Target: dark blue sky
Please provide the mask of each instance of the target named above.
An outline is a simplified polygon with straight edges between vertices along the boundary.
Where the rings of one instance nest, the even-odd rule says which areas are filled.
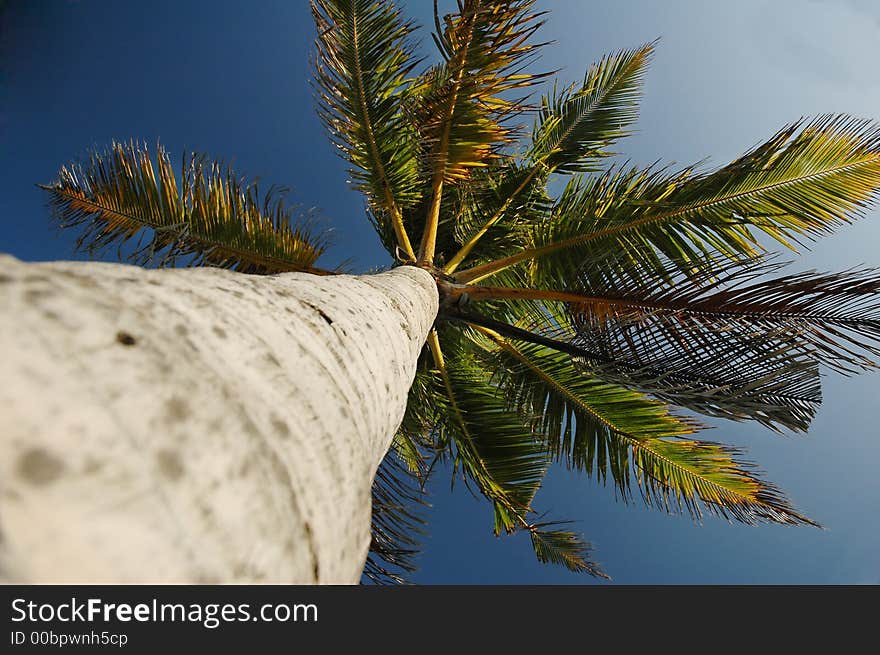
[[[0,20],[0,250],[28,260],[72,259],[72,236],[52,231],[37,183],[51,182],[61,165],[113,140],[161,141],[173,154],[191,148],[231,162],[239,173],[292,188],[291,197],[306,207],[316,207],[337,236],[325,264],[351,258],[357,271],[387,263],[356,194],[346,189],[345,163],[335,156],[315,115],[308,70],[313,28],[305,2],[120,2],[31,0],[7,3]],[[880,76],[876,68],[880,7],[869,1],[792,1],[719,3],[636,0],[616,3],[538,2],[552,11],[544,36],[554,40],[540,64],[570,81],[581,78],[586,66],[606,52],[662,38],[647,84],[640,132],[618,147],[640,164],[662,159],[686,164],[708,157],[720,165],[796,118],[835,110],[880,119]],[[880,441],[873,410],[880,391],[880,376],[873,374],[848,379],[826,378],[823,407],[808,436],[781,437],[751,425],[716,422],[708,438],[745,447],[771,479],[789,492],[799,508],[828,529],[741,526],[707,516],[701,526],[687,518],[617,503],[612,490],[559,468],[551,471],[536,503],[555,517],[571,518],[596,548],[596,555],[618,583],[880,583],[880,486],[876,473]],[[472,498],[461,484],[450,495],[448,477],[441,472],[432,486],[431,534],[415,581],[427,583],[592,583],[591,579],[536,563],[525,537],[493,538],[489,506]],[[880,266],[880,213],[872,211],[866,219],[821,243],[799,262],[798,268],[840,269],[862,264]],[[430,24],[430,1],[412,0],[405,7],[424,25]]]

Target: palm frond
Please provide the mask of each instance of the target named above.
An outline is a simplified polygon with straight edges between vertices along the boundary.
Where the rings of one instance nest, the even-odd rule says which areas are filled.
[[[525,517],[531,510],[531,502],[541,483],[549,461],[538,439],[508,407],[496,388],[490,384],[487,373],[476,364],[457,340],[446,339],[442,349],[453,354],[448,361],[443,360],[438,382],[444,386],[446,402],[437,415],[441,441],[452,449],[455,467],[476,484],[482,493],[494,503],[496,533],[512,532],[527,525]]]
[[[813,522],[797,513],[779,491],[750,472],[751,465],[737,460],[739,452],[723,445],[686,438],[700,427],[695,422],[674,416],[663,403],[651,400],[639,393],[584,374],[567,355],[530,342],[516,346],[504,339],[489,335],[496,345],[500,366],[496,370],[498,383],[509,395],[510,405],[532,412],[532,419],[546,436],[550,452],[574,468],[595,474],[602,480],[609,474],[625,500],[631,494],[631,476],[635,475],[642,496],[646,503],[669,510],[686,510],[699,519],[702,509],[747,523],[766,521],[797,524]]]
[[[791,124],[765,143],[717,171],[700,175],[687,170],[671,174],[663,170],[616,169],[596,178],[572,180],[548,222],[535,230],[533,244],[512,256],[459,272],[456,276],[460,282],[475,282],[521,262],[534,261],[536,270],[545,270],[544,278],[569,279],[583,261],[601,252],[618,252],[641,264],[661,263],[661,255],[680,264],[681,273],[692,272],[694,262],[713,254],[732,259],[757,256],[763,249],[757,237],[762,231],[786,245],[827,233],[836,226],[858,217],[875,202],[880,182],[880,128],[876,123],[842,116],[823,116],[811,122]]]
[[[472,251],[489,231],[497,239],[505,236],[504,224],[510,222],[508,215],[524,202],[528,203],[538,185],[545,186],[548,175],[553,172],[569,173],[577,171],[595,170],[595,159],[613,154],[605,150],[613,141],[628,134],[625,128],[637,119],[642,76],[653,48],[652,43],[635,50],[620,52],[603,59],[589,69],[579,91],[572,86],[558,92],[555,85],[553,92],[542,99],[540,118],[534,128],[531,147],[520,174],[515,166],[508,166],[506,170],[516,172],[521,181],[509,189],[504,200],[491,212],[483,211],[479,229],[472,228],[468,239],[443,270],[451,274],[469,257],[472,264],[482,261],[479,256],[470,257]],[[518,240],[515,245],[522,247],[527,241]]]
[[[325,247],[325,240],[311,233],[306,223],[293,224],[290,211],[272,189],[262,198],[256,184],[247,184],[235,176],[231,169],[198,154],[184,155],[182,179],[178,181],[166,152],[161,146],[157,147],[157,169],[147,148],[133,144],[113,143],[106,153],[93,153],[87,164],[71,164],[60,169],[58,182],[42,187],[48,192],[53,215],[60,227],[80,229],[77,248],[91,252],[99,252],[113,245],[119,246],[120,258],[123,246],[138,236],[137,245],[125,258],[135,263],[168,266],[177,264],[217,266],[255,275],[293,271],[328,273],[313,266]]]
[[[807,429],[821,402],[818,365],[812,360],[792,354],[790,345],[773,334],[754,337],[731,347],[722,338],[713,342],[715,350],[725,355],[720,359],[713,359],[712,348],[700,346],[697,354],[677,351],[675,343],[649,350],[649,363],[612,352],[601,343],[580,336],[568,325],[564,310],[544,304],[525,311],[522,321],[527,321],[527,329],[469,311],[452,308],[444,309],[442,318],[487,328],[510,339],[539,345],[570,356],[577,369],[591,377],[638,390],[660,400],[707,415],[736,420],[753,420],[775,430],[784,427],[796,431]]]
[[[708,346],[714,334],[725,341],[721,350],[712,352],[706,359],[707,363],[723,360],[729,349],[747,340],[767,343],[765,335],[776,334],[778,339],[785,339],[792,355],[805,355],[840,372],[876,367],[870,356],[880,356],[880,273],[875,270],[857,270],[834,273],[807,272],[768,277],[783,267],[778,262],[753,262],[719,265],[711,275],[683,276],[670,263],[667,274],[655,280],[637,274],[620,275],[618,267],[611,265],[585,266],[572,286],[582,295],[581,300],[568,303],[568,314],[581,336],[594,335],[605,344],[613,340],[621,348],[611,347],[616,357],[621,349],[628,350],[634,341],[655,346],[668,341],[695,352],[701,339]]]
[[[458,12],[445,16],[442,28],[438,16],[435,40],[445,61],[426,72],[414,87],[410,113],[418,130],[430,171],[431,187],[429,204],[419,254],[419,261],[433,263],[444,184],[465,180],[472,169],[487,166],[513,138],[513,130],[505,123],[523,110],[523,100],[509,98],[510,93],[534,84],[541,76],[525,72],[528,62],[539,46],[528,41],[541,24],[541,14],[531,12],[535,0],[461,0]]]
[[[705,267],[708,272],[682,275],[674,263],[661,261],[660,268],[639,266],[626,259],[610,256],[583,263],[576,279],[570,281],[566,291],[508,287],[465,286],[452,289],[449,297],[466,296],[469,303],[496,300],[512,303],[534,301],[535,307],[518,307],[519,316],[531,315],[530,329],[581,348],[586,362],[604,377],[630,384],[663,399],[709,415],[756,420],[776,430],[777,425],[798,431],[806,430],[821,401],[818,362],[843,373],[874,367],[880,348],[880,275],[874,270],[777,275],[783,265],[772,261],[742,261]],[[552,321],[556,304],[565,308]]]
[[[590,561],[591,550],[588,544],[575,534],[559,530],[545,530],[551,523],[531,524],[526,517],[533,511],[531,504],[544,476],[549,460],[546,450],[534,432],[506,402],[502,390],[493,384],[486,371],[475,365],[471,350],[472,342],[455,337],[445,339],[445,349],[452,354],[449,365],[444,359],[439,337],[429,340],[438,368],[438,384],[446,395],[446,402],[436,405],[439,442],[450,450],[455,466],[493,503],[496,535],[522,530],[530,531],[534,550],[539,561],[561,564],[573,571],[584,572],[600,577],[607,577],[598,565]]]
[[[625,344],[619,343],[637,331],[611,328],[605,333],[589,333],[568,338],[583,352],[578,364],[591,375],[641,390],[657,398],[705,415],[741,421],[751,420],[777,431],[783,428],[798,432],[807,430],[821,403],[820,369],[814,360],[793,352],[788,333],[748,334],[715,334],[692,337],[677,344],[655,335],[640,335]],[[694,351],[687,350],[689,345],[696,347]]]
[[[330,134],[331,139],[353,166],[351,173],[357,188],[365,193],[376,218],[381,221],[380,237],[388,230],[395,235],[396,243],[413,259],[414,251],[403,226],[402,211],[419,200],[421,192],[418,164],[418,138],[401,109],[401,97],[409,83],[408,77],[416,63],[410,38],[414,26],[402,18],[399,10],[393,3],[370,0],[312,0],[311,6],[318,32],[315,77],[320,99],[318,111]]]
[[[661,169],[617,168],[611,167],[604,174],[589,177],[576,175],[569,180],[543,220],[534,224],[529,238],[522,242],[518,252],[497,260],[480,264],[455,274],[456,281],[467,283],[475,283],[518,264],[529,262],[529,271],[537,278],[529,283],[557,279],[568,279],[578,271],[585,260],[594,259],[601,253],[612,252],[646,263],[658,258],[657,252],[679,253],[675,259],[686,263],[690,258],[705,259],[706,249],[677,234],[676,226],[659,228],[650,234],[637,230],[593,239],[592,235],[612,224],[633,221],[650,207],[665,201],[673,191],[693,175],[690,171],[671,172]],[[744,238],[741,234],[730,232],[729,238]]]
[[[551,563],[562,566],[570,571],[578,573],[587,573],[595,577],[610,579],[600,566],[592,561],[592,545],[571,531],[555,529],[558,524],[550,523],[537,523],[529,526],[531,541],[538,560],[543,563]]]
[[[542,165],[555,172],[566,173],[596,170],[595,159],[612,155],[605,149],[616,140],[629,135],[627,128],[637,120],[643,77],[655,45],[651,43],[632,50],[625,50],[609,55],[590,67],[580,88],[573,85],[560,90],[555,85],[551,93],[542,98],[540,115],[533,132],[528,158],[535,165]]]
[[[880,126],[872,120],[855,119],[844,115],[825,115],[808,122],[800,121],[785,127],[770,139],[716,172],[700,176],[682,188],[654,220],[662,222],[684,218],[702,223],[731,219],[754,227],[789,247],[789,242],[823,235],[861,215],[875,202],[880,184]]]
[[[546,192],[547,173],[536,168],[524,168],[511,163],[499,170],[488,169],[486,173],[476,173],[471,177],[480,184],[458,186],[464,195],[457,203],[461,208],[457,213],[453,228],[457,244],[464,244],[443,269],[450,274],[466,259],[470,262],[488,261],[515,252],[526,242],[533,226],[544,219],[552,203]]]
[[[442,28],[438,17],[435,41],[445,61],[425,75],[424,103],[432,110],[421,114],[432,118],[422,124],[421,134],[426,143],[434,144],[432,160],[443,167],[442,174],[447,182],[467,176],[467,168],[485,165],[487,159],[492,157],[497,147],[509,141],[513,134],[503,123],[524,109],[521,101],[510,97],[510,92],[525,89],[540,80],[543,76],[525,72],[541,45],[528,42],[543,23],[542,13],[532,11],[536,0],[461,0],[458,12],[444,16]]]
[[[372,489],[372,514],[370,551],[362,574],[375,584],[404,584],[416,568],[415,560],[421,549],[421,541],[426,533],[426,522],[418,511],[428,506],[422,484],[407,470],[407,466],[393,452],[386,455],[377,472]]]

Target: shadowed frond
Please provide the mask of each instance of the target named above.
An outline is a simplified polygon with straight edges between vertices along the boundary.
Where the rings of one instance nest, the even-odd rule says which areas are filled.
[[[357,187],[365,193],[376,219],[388,224],[379,227],[380,236],[385,227],[394,233],[397,243],[410,258],[414,257],[413,249],[403,225],[402,212],[419,199],[421,192],[418,165],[418,138],[401,110],[401,96],[409,83],[408,77],[416,62],[409,37],[414,27],[402,18],[399,10],[393,3],[370,0],[313,0],[311,5],[318,32],[315,77],[320,99],[318,111],[334,143],[353,166],[351,172]]]
[[[133,144],[114,143],[106,153],[94,153],[86,165],[72,164],[61,169],[57,183],[41,187],[49,193],[52,212],[60,227],[80,229],[77,248],[95,253],[113,245],[121,246],[138,236],[138,247],[126,258],[138,264],[166,266],[184,263],[191,266],[206,265],[233,269],[244,273],[265,274],[293,271],[327,273],[313,267],[325,246],[322,239],[311,234],[304,225],[292,225],[290,212],[272,190],[261,199],[256,184],[245,185],[230,169],[194,153],[184,157],[182,179],[179,183],[167,154],[160,145],[157,149],[157,169],[147,149]],[[150,234],[149,242],[143,244],[144,233]]]
[[[409,390],[407,404],[403,419],[391,446],[411,473],[423,481],[429,471],[426,468],[425,453],[443,448],[443,444],[438,443],[436,420],[437,407],[445,402],[445,391],[439,388],[436,382],[436,372],[432,367],[432,359],[428,349],[423,349],[418,361],[414,380]]]
[[[543,563],[551,563],[563,566],[572,572],[589,574],[600,578],[611,579],[597,564],[592,561],[592,545],[574,533],[569,531],[554,529],[558,524],[548,523],[539,523],[528,526],[533,547],[538,560]]]
[[[384,459],[377,472],[372,489],[372,515],[370,552],[364,568],[364,577],[377,584],[406,584],[406,577],[416,570],[415,559],[421,550],[421,540],[425,535],[426,522],[417,511],[428,506],[421,486],[394,453],[389,453]]]
[[[550,94],[542,98],[540,117],[535,126],[528,158],[533,164],[546,166],[549,170],[562,173],[596,170],[596,158],[612,155],[605,149],[614,141],[628,135],[627,128],[637,120],[643,77],[653,51],[653,43],[633,50],[624,50],[606,57],[590,67],[580,88],[574,85],[558,91],[555,85]]]
[[[607,352],[631,362],[633,357],[619,352],[633,349],[630,344],[635,340],[647,345],[674,343],[693,352],[700,348],[699,339],[708,346],[713,334],[723,341],[722,350],[707,353],[706,363],[723,360],[731,348],[746,340],[767,341],[766,335],[776,334],[792,355],[804,355],[841,372],[877,366],[869,357],[880,355],[880,272],[873,270],[821,273],[809,272],[768,277],[780,270],[781,264],[753,262],[718,266],[712,274],[687,277],[679,274],[671,264],[667,275],[653,281],[633,282],[633,275],[620,275],[616,266],[585,266],[572,287],[578,291],[569,298],[568,313],[578,333],[588,339],[593,335],[603,343],[615,342]]]
[[[579,361],[585,371],[605,379],[639,389],[657,398],[703,414],[740,421],[752,420],[777,431],[782,427],[795,431],[807,431],[821,403],[820,368],[810,356],[800,355],[790,342],[791,333],[783,331],[763,334],[711,332],[690,335],[680,342],[668,341],[667,336],[646,328],[642,334],[636,329],[612,326],[605,332],[590,332],[570,338],[572,343],[583,349],[584,355]],[[596,360],[586,353],[601,353],[602,360]]]
[[[880,128],[876,123],[839,116],[825,116],[808,123],[790,125],[767,142],[722,169],[705,175],[686,171],[669,174],[664,171],[612,170],[594,179],[574,179],[559,200],[550,220],[535,231],[533,244],[514,255],[458,272],[456,278],[461,282],[474,282],[518,263],[535,260],[535,268],[544,279],[570,279],[582,262],[601,252],[618,252],[641,264],[661,264],[661,255],[680,264],[681,273],[692,272],[695,260],[704,260],[713,253],[733,259],[757,255],[762,249],[755,233],[763,232],[785,244],[829,232],[834,227],[862,214],[875,201],[880,181]]]
[[[531,524],[526,516],[533,511],[531,504],[545,474],[549,458],[540,438],[525,423],[517,412],[508,408],[503,389],[494,385],[473,355],[471,341],[456,337],[444,339],[444,348],[453,355],[448,365],[444,359],[439,337],[429,338],[429,344],[437,365],[438,386],[446,396],[445,403],[438,404],[436,425],[441,432],[440,443],[446,445],[452,455],[455,465],[494,505],[495,533],[529,530],[538,560],[561,564],[574,571],[586,572],[599,577],[607,577],[596,564],[590,561],[590,547],[576,535],[562,531],[543,531],[549,524]]]
[[[605,377],[636,386],[666,400],[710,415],[759,421],[768,426],[806,430],[821,400],[817,362],[844,373],[877,366],[871,358],[880,355],[880,274],[874,270],[776,275],[783,265],[757,260],[716,265],[709,273],[684,276],[668,261],[660,274],[612,256],[584,264],[566,292],[515,287],[464,286],[451,290],[450,297],[466,296],[470,303],[484,301],[537,302],[537,308],[519,310],[531,314],[530,330],[581,348],[586,361]]]
[[[738,346],[728,347],[721,338],[713,340],[716,351],[725,353],[725,357],[716,361],[710,355],[712,348],[701,348],[696,356],[686,352],[683,357],[672,343],[667,350],[658,347],[650,351],[650,363],[634,362],[580,336],[569,326],[561,309],[552,314],[550,305],[544,304],[541,308],[527,313],[529,324],[526,329],[470,312],[446,310],[443,317],[485,327],[511,339],[537,344],[571,356],[579,372],[615,384],[637,389],[661,400],[708,415],[738,420],[754,420],[773,429],[783,426],[793,430],[806,430],[821,402],[818,366],[814,361],[793,356],[788,345],[771,333],[762,340],[753,338]]]

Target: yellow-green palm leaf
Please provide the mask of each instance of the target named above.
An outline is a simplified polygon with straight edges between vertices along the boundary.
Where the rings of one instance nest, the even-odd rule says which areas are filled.
[[[184,156],[181,179],[174,173],[168,153],[159,145],[155,164],[148,150],[135,144],[114,143],[105,153],[94,153],[86,164],[72,164],[60,170],[58,182],[42,187],[48,192],[53,213],[60,227],[79,229],[78,246],[92,252],[137,241],[126,257],[136,263],[158,265],[211,265],[256,274],[301,271],[325,273],[314,266],[325,247],[323,239],[311,233],[306,222],[293,223],[290,211],[273,191],[261,197],[256,184],[245,185],[230,169],[197,154]]]

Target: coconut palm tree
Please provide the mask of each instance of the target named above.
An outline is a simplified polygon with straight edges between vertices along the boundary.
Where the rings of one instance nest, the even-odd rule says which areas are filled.
[[[774,241],[791,250],[861,215],[875,201],[880,183],[880,125],[840,115],[797,121],[721,169],[637,167],[610,158],[636,119],[642,83],[655,43],[611,54],[589,67],[581,84],[552,88],[534,104],[531,88],[549,76],[534,72],[542,14],[531,0],[459,0],[456,12],[435,18],[439,61],[426,67],[416,58],[412,25],[392,1],[312,0],[317,36],[315,83],[320,115],[366,203],[366,214],[396,265],[369,283],[316,265],[325,243],[307,221],[295,220],[272,189],[266,194],[199,153],[185,156],[179,176],[161,146],[154,156],[137,144],[115,144],[86,163],[63,167],[56,183],[45,187],[60,225],[80,229],[80,246],[93,250],[118,245],[120,254],[136,264],[203,266],[233,270],[222,280],[232,294],[286,293],[301,298],[322,329],[360,330],[389,317],[401,347],[370,332],[358,333],[388,361],[407,360],[385,390],[408,389],[407,398],[382,398],[390,408],[357,485],[373,483],[371,555],[364,570],[375,580],[399,580],[410,570],[421,524],[416,511],[425,478],[443,461],[493,505],[495,533],[528,532],[538,559],[604,577],[583,538],[537,512],[533,499],[554,460],[614,485],[625,502],[636,496],[666,511],[709,512],[740,521],[814,525],[773,485],[761,479],[735,449],[696,437],[702,426],[692,414],[756,421],[772,430],[806,431],[820,403],[820,368],[849,373],[871,368],[880,349],[880,277],[874,270],[788,273],[767,248]],[[339,557],[349,564],[338,580],[363,566],[366,546]],[[171,478],[180,465],[170,454],[163,465]],[[351,515],[370,514],[361,497]],[[344,523],[327,508],[323,523]],[[310,452],[307,466],[321,468],[321,459]],[[386,289],[388,303],[368,289]],[[349,342],[344,358],[359,356]]]

